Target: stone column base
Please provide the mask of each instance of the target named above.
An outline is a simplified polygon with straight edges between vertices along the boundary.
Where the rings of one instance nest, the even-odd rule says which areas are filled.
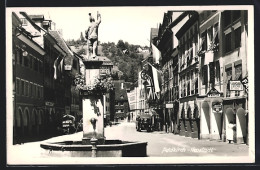
[[[90,140],[92,139],[90,138],[82,138],[82,144],[85,145],[91,145]],[[97,145],[104,145],[105,143],[105,138],[99,138],[97,142]]]

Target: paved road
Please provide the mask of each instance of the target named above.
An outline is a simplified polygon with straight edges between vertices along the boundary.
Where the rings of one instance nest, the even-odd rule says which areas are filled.
[[[200,140],[181,136],[163,132],[151,132],[149,133],[145,131],[139,132],[136,131],[134,123],[123,123],[110,127],[105,127],[105,135],[107,139],[118,139],[128,141],[139,141],[148,142],[147,149],[147,153],[148,157],[168,157],[187,158],[187,156],[203,157],[216,156],[225,157],[229,159],[229,156],[242,157],[248,156],[249,152],[249,148],[248,145],[242,144],[229,144],[224,142],[218,141]],[[18,159],[23,158],[30,163],[30,158],[45,158],[49,156],[42,155],[40,145],[41,141],[38,142],[27,143],[20,145],[14,145],[10,150],[13,158],[17,157]],[[53,141],[76,140],[81,141],[84,132],[79,132],[74,134],[60,136],[48,139],[49,142]]]
[[[249,147],[244,144],[230,144],[223,142],[219,141],[201,140],[181,136],[170,133],[166,133],[162,131],[160,132],[157,131],[148,133],[147,131],[137,132],[135,129],[135,123],[123,123],[113,127],[107,127],[105,132],[107,139],[115,139],[117,138],[122,140],[137,141],[141,141],[148,142],[147,151],[148,156],[152,157],[155,156],[163,156],[161,157],[170,156],[209,156],[213,155],[222,156],[247,156],[249,151]]]

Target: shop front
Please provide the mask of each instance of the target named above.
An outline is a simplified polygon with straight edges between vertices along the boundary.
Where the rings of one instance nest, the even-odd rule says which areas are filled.
[[[224,117],[223,136],[223,141],[231,141],[235,143],[248,143],[248,112],[246,108],[247,97],[241,97],[239,98],[227,98],[223,100]],[[231,134],[233,135],[231,137],[230,133]]]
[[[179,134],[178,123],[179,125],[178,121],[179,123],[179,116],[178,118],[179,112],[179,102],[175,101],[174,103],[173,101],[173,105],[171,110],[170,111],[171,128],[170,130],[172,132],[170,133]]]
[[[177,104],[175,108],[176,112],[178,110],[180,114],[178,114],[179,122],[179,135],[189,137],[195,138],[199,138],[200,124],[199,111],[199,107],[197,103],[197,97],[195,96],[189,96],[191,97],[181,99],[180,104]]]
[[[200,138],[203,139],[207,139],[220,140],[222,137],[223,116],[223,100],[222,93],[220,93],[214,88],[212,88],[207,94],[207,96],[202,97],[199,101],[201,107],[200,122]]]

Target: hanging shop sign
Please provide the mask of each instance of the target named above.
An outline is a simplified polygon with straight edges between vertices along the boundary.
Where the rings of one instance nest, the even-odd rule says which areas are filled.
[[[168,108],[173,108],[173,103],[168,103],[168,105],[167,103],[165,107]]]
[[[222,113],[222,109],[223,111],[222,107],[222,103],[220,102],[213,102],[212,105],[212,112],[215,113]]]
[[[215,88],[212,88],[207,94],[208,97],[220,97],[221,96],[221,92],[220,94]]]
[[[235,81],[231,80],[229,81],[230,87],[229,86],[231,92],[232,91],[243,91],[243,83],[242,85],[241,81],[237,80],[239,81]]]
[[[248,77],[245,77],[244,80],[243,78],[241,82],[242,84],[245,88],[245,89],[248,94]]]

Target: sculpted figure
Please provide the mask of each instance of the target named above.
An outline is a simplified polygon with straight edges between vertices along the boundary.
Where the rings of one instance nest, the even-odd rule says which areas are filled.
[[[95,20],[91,15],[91,13],[89,13],[90,25],[85,33],[85,38],[87,39],[88,49],[87,54],[89,59],[95,59],[95,58],[97,55],[98,36],[98,29],[99,25],[101,22],[101,16],[98,11],[97,14],[97,19],[96,23]]]

